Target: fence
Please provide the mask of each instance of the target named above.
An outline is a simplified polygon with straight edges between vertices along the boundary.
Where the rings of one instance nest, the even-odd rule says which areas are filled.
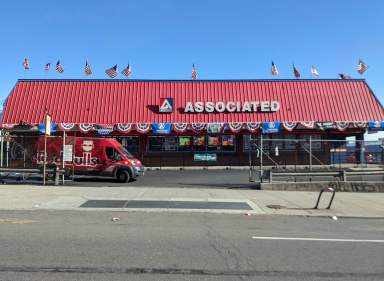
[[[249,151],[249,164],[251,167],[260,166],[262,171],[264,165],[271,166],[278,168],[287,168],[296,169],[305,167],[311,170],[314,168],[332,168],[363,167],[379,165],[383,165],[384,153],[384,144],[380,141],[345,140],[325,139],[314,138],[310,137],[305,139],[289,139],[265,138],[262,136],[255,136],[250,139]]]
[[[52,136],[34,136],[3,134],[0,137],[0,165],[1,177],[18,178],[21,174],[23,179],[28,178],[38,179],[41,180],[43,171],[47,175],[47,179],[53,179],[56,174],[54,171],[58,167],[61,171],[65,171],[68,175],[73,174],[73,160],[72,153],[65,155],[67,151],[72,152],[74,149],[75,141],[74,137]]]

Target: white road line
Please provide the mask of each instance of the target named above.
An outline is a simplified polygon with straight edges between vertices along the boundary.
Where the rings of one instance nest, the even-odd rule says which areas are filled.
[[[259,240],[287,240],[306,241],[317,241],[336,242],[355,242],[374,243],[384,243],[384,240],[374,240],[354,239],[335,239],[317,238],[313,238],[293,237],[266,237],[252,236],[252,239]]]

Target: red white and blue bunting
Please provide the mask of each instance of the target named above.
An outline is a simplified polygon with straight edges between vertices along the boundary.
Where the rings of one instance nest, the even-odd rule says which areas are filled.
[[[240,131],[242,128],[243,124],[238,122],[235,123],[235,122],[231,123],[228,123],[228,126],[231,131],[235,133]]]
[[[149,132],[150,128],[151,128],[151,124],[147,123],[136,123],[136,130],[139,132],[144,134],[145,133]]]
[[[359,128],[367,128],[368,124],[367,122],[361,121],[356,121],[358,122],[353,122],[354,127]]]
[[[282,125],[284,129],[288,131],[292,131],[297,125],[299,123],[295,122],[282,122]]]
[[[349,127],[349,122],[339,121],[337,121],[336,124],[336,126],[339,131],[343,131]]]
[[[247,129],[251,132],[255,132],[256,131],[260,128],[261,124],[261,122],[250,122],[246,123],[246,125]]]
[[[173,125],[174,131],[179,132],[177,133],[182,133],[186,131],[188,126],[188,123],[174,123]]]
[[[94,129],[94,125],[90,123],[82,123],[78,125],[80,126],[79,127],[80,131],[85,132],[87,132]]]
[[[299,123],[306,128],[310,129],[314,129],[315,127],[315,122],[313,121],[304,121]]]
[[[59,124],[59,128],[65,131],[71,130],[74,129],[75,125],[75,123],[59,123],[58,126]]]
[[[205,129],[206,125],[205,123],[192,123],[191,126],[192,130],[196,131],[197,132],[198,132]]]
[[[118,123],[116,126],[118,131],[125,133],[129,133],[130,132],[132,128],[132,124],[130,123]]]

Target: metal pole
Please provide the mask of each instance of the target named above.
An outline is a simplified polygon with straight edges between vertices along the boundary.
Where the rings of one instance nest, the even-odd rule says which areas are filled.
[[[261,132],[260,137],[260,182],[262,181],[263,171],[263,136]]]
[[[361,140],[360,151],[360,160],[361,166],[362,168],[365,162],[365,145],[364,140]]]
[[[46,156],[47,153],[46,148],[47,144],[46,135],[44,135],[44,155],[43,170],[43,185],[47,184],[46,183],[46,177],[45,179],[46,171],[46,160],[47,156],[46,158],[47,154]]]
[[[4,141],[3,130],[0,130],[0,142],[1,140],[0,149],[1,149],[0,154],[0,167],[3,167],[3,157]]]
[[[248,151],[249,161],[249,182],[252,182],[252,161],[251,157],[252,141],[250,137],[249,142],[249,147]]]
[[[64,154],[65,143],[65,139],[66,135],[64,130],[63,132],[63,148],[62,161],[62,165],[63,171],[64,171],[65,169]],[[66,172],[63,172],[62,178],[63,186],[65,183],[65,173]]]
[[[309,139],[309,151],[310,157],[309,159],[310,171],[312,171],[312,138],[310,134]]]
[[[6,167],[9,167],[9,151],[10,145],[9,140],[7,140],[6,145]]]

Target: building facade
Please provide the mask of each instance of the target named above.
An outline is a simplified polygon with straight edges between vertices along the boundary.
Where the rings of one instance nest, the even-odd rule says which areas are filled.
[[[384,117],[384,110],[381,104],[364,80],[317,80],[219,80],[207,81],[203,80],[191,81],[169,80],[19,80],[7,99],[1,123],[3,129],[15,134],[37,134],[47,112],[51,116],[53,122],[57,124],[56,134],[74,136],[115,137],[132,153],[142,160],[146,166],[190,166],[197,165],[236,166],[249,165],[251,152],[257,159],[262,146],[265,164],[307,164],[309,148],[317,162],[327,163],[331,161],[330,152],[340,146],[337,140],[343,140],[349,136],[355,136],[357,140],[362,140],[364,132],[370,127],[382,128]],[[356,160],[360,157],[356,152]]]

